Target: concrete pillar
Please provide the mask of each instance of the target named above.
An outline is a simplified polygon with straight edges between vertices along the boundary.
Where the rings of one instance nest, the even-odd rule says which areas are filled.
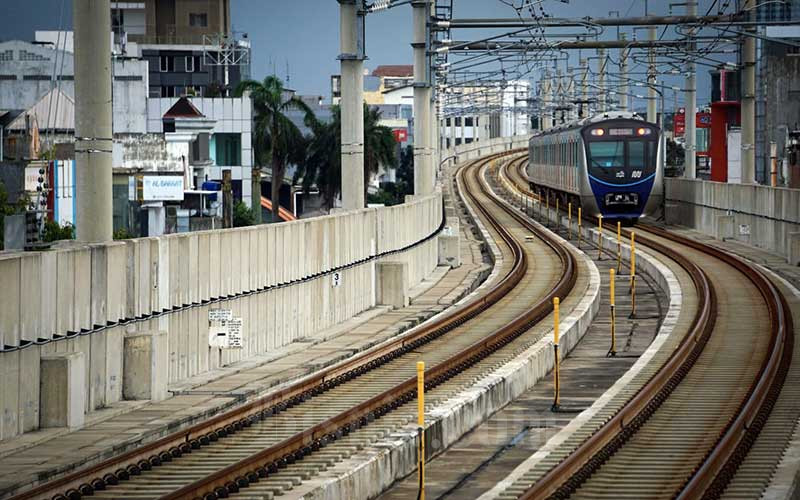
[[[363,75],[364,41],[359,39],[359,33],[363,31],[364,23],[363,0],[340,0],[340,53],[339,58],[341,66],[341,119],[342,123],[341,140],[341,153],[342,205],[345,210],[359,209],[365,207],[364,150]]]
[[[552,128],[553,115],[552,114],[552,83],[549,74],[545,73],[542,86],[542,94],[543,98],[542,105],[542,111],[541,130],[545,131]]]
[[[749,27],[745,29],[745,35],[742,50],[742,87],[741,110],[741,154],[742,184],[755,184],[755,74],[756,42],[754,28]],[[752,19],[756,0],[746,0],[744,9]]]
[[[603,113],[607,111],[606,88],[605,82],[607,65],[607,58],[605,49],[597,49],[598,61],[598,91],[597,89],[598,97],[598,112]]]
[[[84,422],[84,410],[86,402],[86,373],[85,360],[83,352],[71,352],[46,355],[41,357],[40,366],[40,428],[65,427],[74,428],[82,426]]]
[[[655,49],[651,47],[648,51],[648,57],[649,61],[647,78],[648,84],[647,111],[647,121],[654,124],[657,124],[657,109],[656,76],[655,53]],[[657,32],[655,27],[648,27],[648,39],[651,41],[655,41]]]
[[[409,302],[408,284],[409,280],[409,274],[408,263],[402,262],[385,261],[377,264],[378,295],[377,300],[378,304],[391,306],[395,308],[400,308],[408,306]]]
[[[222,171],[223,177],[223,183],[222,187],[223,191],[222,198],[223,196],[223,228],[233,228],[233,206],[232,183],[232,177],[230,168]],[[276,181],[273,177],[273,183]],[[273,203],[277,202],[274,199]]]
[[[800,232],[792,232],[788,234],[787,251],[787,260],[789,265],[795,266],[800,265]]]
[[[261,173],[259,168],[253,165],[251,172],[251,209],[253,213],[255,224],[260,224],[262,221],[261,194]]]
[[[110,31],[110,0],[73,0],[74,33],[75,105],[76,214],[77,241],[85,242],[99,242],[112,240],[112,117]]]
[[[722,241],[734,237],[734,230],[735,220],[733,215],[718,215],[716,218],[717,225],[716,230],[716,238]]]
[[[159,401],[167,398],[169,343],[167,333],[163,331],[152,331],[125,335],[123,353],[123,398],[127,400],[148,400]]]
[[[694,179],[696,176],[696,66],[692,55],[695,49],[695,44],[691,42],[689,46],[690,56],[687,68],[685,98],[685,148],[684,177],[688,179]],[[697,3],[692,0],[687,3],[687,14],[691,16],[696,15],[697,9]],[[690,29],[689,34],[693,37],[695,31]]]
[[[430,102],[432,93],[429,72],[428,57],[426,53],[428,46],[427,23],[430,16],[430,0],[412,0],[413,20],[413,40],[412,44],[414,55],[414,163],[414,195],[425,195],[433,192],[433,184],[434,170],[430,128],[432,119]]]
[[[628,73],[628,65],[629,49],[623,48],[620,53],[620,72],[621,80],[619,98],[619,109],[622,111],[628,111],[629,94]],[[626,41],[627,35],[624,33],[620,33],[620,41]]]

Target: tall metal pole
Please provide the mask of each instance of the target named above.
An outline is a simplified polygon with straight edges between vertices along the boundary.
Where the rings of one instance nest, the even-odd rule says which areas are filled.
[[[745,31],[745,36],[743,44],[742,62],[743,66],[742,71],[741,125],[741,150],[742,184],[755,184],[755,70],[756,44],[754,28],[747,27]],[[745,10],[751,18],[755,9],[756,0],[745,0]]]
[[[340,37],[341,91],[341,183],[342,205],[345,210],[359,209],[365,207],[364,151],[363,78],[364,42],[363,35],[364,23],[363,0],[340,0]]]
[[[647,74],[648,85],[647,121],[656,125],[657,119],[657,95],[655,86],[656,82],[655,49],[650,48],[648,52],[649,56],[648,75]],[[648,38],[651,42],[656,40],[656,27],[650,27],[648,30]]]
[[[601,48],[597,50],[599,60],[598,81],[598,112],[603,113],[607,111],[606,94],[605,80],[606,74],[606,67],[607,59],[605,49]]]
[[[620,70],[621,78],[619,106],[620,110],[627,111],[629,99],[628,95],[629,91],[628,74],[628,64],[629,50],[626,48],[622,48],[620,55]],[[621,33],[619,39],[625,41],[627,37],[626,33]]]
[[[542,114],[543,118],[541,128],[544,131],[552,128],[552,107],[551,109],[552,101],[552,84],[549,73],[545,73],[542,84],[543,86],[542,93],[543,97],[542,108],[543,106]]]
[[[430,0],[412,0],[413,20],[413,39],[412,44],[414,55],[414,165],[414,194],[419,195],[425,195],[433,192],[433,183],[434,171],[430,129],[431,117],[431,86],[427,53],[428,43],[428,22],[430,15],[431,4]]]
[[[75,93],[75,142],[77,204],[75,217],[78,240],[82,242],[101,242],[111,240],[113,233],[112,188],[112,157],[113,139],[112,134],[111,55],[109,37],[110,27],[110,0],[73,0],[74,35]]]
[[[582,58],[580,61],[580,65],[582,69],[581,86],[581,97],[582,103],[581,107],[582,111],[580,118],[584,118],[590,115],[589,106],[588,78],[589,70],[588,63],[587,59]]]
[[[685,97],[685,146],[684,177],[688,179],[692,179],[696,178],[696,73],[696,66],[694,59],[695,44],[690,42],[689,49],[690,53],[689,62],[687,66]],[[695,15],[697,10],[697,4],[696,0],[689,0],[687,4],[687,13],[690,15]],[[693,41],[694,29],[689,29],[689,35]]]
[[[574,105],[575,97],[575,89],[574,68],[569,70],[568,79],[568,98],[571,105],[569,109],[568,116],[568,120],[571,122],[577,119],[577,115],[576,110]]]

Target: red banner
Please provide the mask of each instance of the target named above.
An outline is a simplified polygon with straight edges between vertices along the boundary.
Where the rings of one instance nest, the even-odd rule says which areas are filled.
[[[400,143],[405,142],[408,140],[408,134],[407,129],[393,129],[393,132],[396,142]]]

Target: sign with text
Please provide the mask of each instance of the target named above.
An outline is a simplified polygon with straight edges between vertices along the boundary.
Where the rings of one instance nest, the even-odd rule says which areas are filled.
[[[341,286],[342,276],[340,272],[334,272],[331,277],[332,285],[335,288]]]
[[[209,309],[208,314],[208,318],[209,322],[216,321],[230,321],[233,317],[232,310],[228,309]]]
[[[183,176],[142,176],[142,201],[182,201],[184,198],[184,180]]]
[[[402,128],[404,129],[393,129],[392,131],[394,135],[396,142],[400,143],[405,142],[408,140],[408,133],[407,129]]]

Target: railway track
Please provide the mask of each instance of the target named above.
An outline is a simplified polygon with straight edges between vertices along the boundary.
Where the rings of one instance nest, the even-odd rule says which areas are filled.
[[[677,262],[691,276],[698,299],[690,330],[658,370],[615,412],[607,416],[603,425],[568,442],[570,449],[538,464],[509,487],[501,498],[716,498],[723,495],[764,427],[781,391],[790,366],[793,343],[792,317],[785,298],[761,270],[723,251],[648,225],[636,225],[636,241]],[[771,462],[756,459],[748,463],[748,478],[738,481],[750,495],[766,484],[780,454],[771,453]],[[520,162],[506,172],[510,181],[530,196]],[[775,445],[785,444],[792,429],[785,429],[783,439],[775,439],[775,428],[768,437]]]
[[[490,160],[484,159],[459,172],[459,182],[464,188],[464,195],[479,212],[497,241],[503,257],[499,281],[484,293],[445,316],[383,346],[249,404],[89,468],[74,473],[14,497],[71,499],[89,495],[96,498],[217,498],[233,496],[268,497],[298,486],[299,482],[345,458],[367,444],[410,422],[416,397],[415,360],[425,360],[429,405],[447,399],[537,340],[526,337],[525,332],[551,312],[553,296],[566,297],[578,279],[574,256],[526,221],[510,207],[491,196],[478,180],[478,170]],[[533,231],[539,237],[535,245],[524,241]]]

